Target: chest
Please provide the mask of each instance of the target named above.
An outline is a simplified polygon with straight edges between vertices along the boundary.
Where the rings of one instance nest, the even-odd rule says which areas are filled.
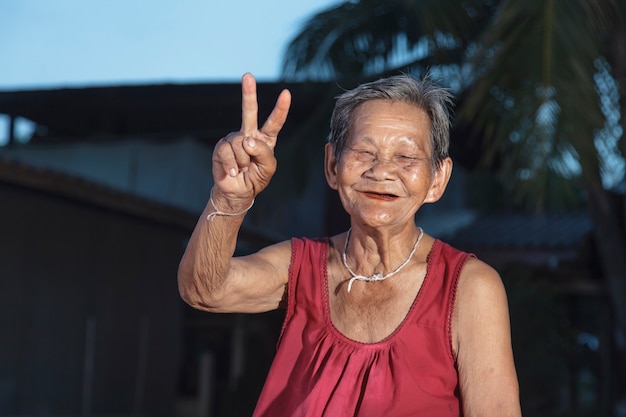
[[[354,281],[350,292],[347,291],[347,277],[340,268],[330,268],[328,277],[329,293],[329,307],[332,324],[343,334],[350,339],[365,343],[373,343],[381,341],[395,332],[409,314],[415,303],[419,302],[417,297],[424,280],[426,270],[425,266],[416,265],[384,281],[372,282]]]

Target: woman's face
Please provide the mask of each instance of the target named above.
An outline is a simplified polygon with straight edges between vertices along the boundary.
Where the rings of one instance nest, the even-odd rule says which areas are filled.
[[[326,174],[329,185],[338,191],[344,207],[353,219],[373,227],[413,222],[415,214],[423,203],[437,201],[443,193],[451,172],[451,162],[448,158],[434,173],[431,162],[431,148],[429,139],[430,121],[424,111],[410,104],[385,100],[373,100],[364,103],[355,110],[344,150],[339,161],[335,159],[330,144],[326,149]]]

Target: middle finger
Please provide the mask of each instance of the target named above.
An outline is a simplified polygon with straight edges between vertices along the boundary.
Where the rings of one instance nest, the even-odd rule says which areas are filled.
[[[242,121],[241,132],[245,135],[249,135],[258,129],[258,107],[256,87],[256,81],[253,75],[249,73],[245,73],[242,78]]]

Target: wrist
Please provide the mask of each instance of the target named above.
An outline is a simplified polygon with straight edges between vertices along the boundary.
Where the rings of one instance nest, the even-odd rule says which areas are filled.
[[[219,215],[222,216],[238,216],[243,215],[254,205],[254,198],[236,198],[234,199],[226,197],[223,193],[214,193],[214,189],[212,187],[209,200],[213,210],[212,212],[208,214],[207,218],[210,222],[215,217]]]

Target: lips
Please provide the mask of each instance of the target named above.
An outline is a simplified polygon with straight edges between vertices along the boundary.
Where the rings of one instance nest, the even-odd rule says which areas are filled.
[[[391,194],[384,193],[370,192],[362,192],[363,195],[369,198],[378,200],[387,201],[392,201],[398,198],[398,196]]]

